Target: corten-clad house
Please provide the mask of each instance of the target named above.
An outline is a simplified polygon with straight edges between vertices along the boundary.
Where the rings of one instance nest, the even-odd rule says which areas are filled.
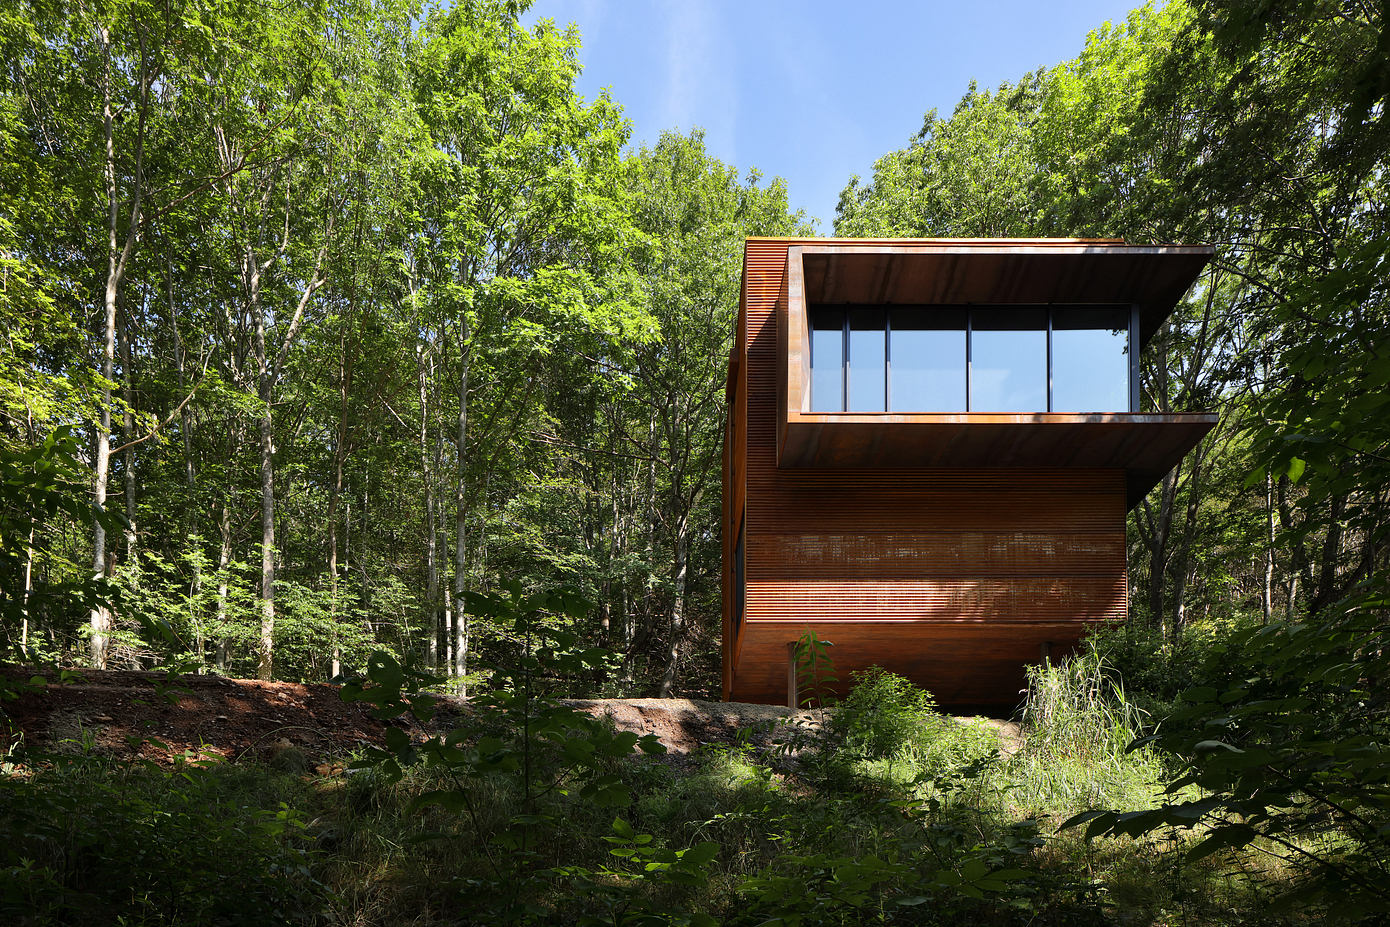
[[[788,698],[789,644],[809,631],[830,642],[842,690],[853,671],[877,664],[925,686],[942,705],[1004,705],[1016,703],[1027,663],[1068,651],[1097,623],[1123,621],[1127,613],[1125,514],[1215,425],[1215,415],[1141,413],[1138,354],[1210,260],[1210,247],[1129,245],[1117,240],[859,240],[751,239],[746,243],[740,306],[726,389],[729,410],[724,451],[723,694],[729,700],[775,703]]]

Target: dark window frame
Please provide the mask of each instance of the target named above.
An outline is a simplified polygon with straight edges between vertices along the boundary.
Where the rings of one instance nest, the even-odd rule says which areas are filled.
[[[733,606],[731,620],[733,635],[737,637],[745,616],[746,604],[746,536],[745,532],[746,506],[739,514],[733,561]]]
[[[1120,414],[1140,412],[1142,398],[1137,341],[1139,330],[1139,307],[1118,305],[1054,304],[1043,305],[1009,304],[894,306],[815,304],[808,308],[808,322],[811,313],[838,312],[841,324],[840,347],[840,414],[878,414],[849,408],[849,372],[851,364],[850,312],[855,309],[881,310],[884,314],[884,412],[907,414],[929,410],[894,410],[892,402],[892,318],[895,311],[955,309],[965,310],[965,409],[942,409],[929,412],[953,414],[973,412],[974,321],[977,311],[1000,309],[1042,309],[1046,311],[1046,409],[1037,411],[1052,413],[1054,402],[1054,314],[1055,310],[1086,309],[1126,310],[1128,318],[1126,342],[1128,389],[1128,410],[1112,410]],[[814,372],[816,365],[814,338],[811,335],[810,364]],[[808,405],[817,414],[837,414],[829,410],[816,410],[813,394]],[[812,329],[808,323],[808,337]],[[834,329],[822,327],[826,332]]]

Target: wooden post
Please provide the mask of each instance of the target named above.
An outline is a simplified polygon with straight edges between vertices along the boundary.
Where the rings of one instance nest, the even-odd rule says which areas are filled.
[[[787,643],[788,658],[787,691],[788,706],[795,711],[799,706],[798,702],[797,651],[798,642],[791,641]]]

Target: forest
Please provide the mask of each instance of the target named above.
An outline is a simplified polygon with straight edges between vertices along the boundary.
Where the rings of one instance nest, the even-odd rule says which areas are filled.
[[[389,724],[386,739],[330,778],[300,766],[114,764],[87,751],[29,756],[14,737],[0,755],[0,913],[18,923],[1120,924],[1385,923],[1390,916],[1390,621],[1390,26],[1384,5],[1358,0],[1169,0],[1092,31],[1080,55],[991,89],[970,85],[951,113],[926,112],[919,132],[843,187],[832,230],[840,237],[1068,237],[1213,244],[1217,256],[1142,357],[1144,409],[1219,412],[1219,425],[1129,516],[1130,618],[1069,663],[1036,669],[1020,710],[1027,742],[1001,754],[973,724],[934,712],[932,696],[887,673],[866,673],[843,703],[786,721],[769,745],[747,737],[674,763],[656,743],[576,715],[556,698],[718,698],[723,395],[747,236],[817,235],[779,180],[713,158],[698,129],[635,146],[619,99],[578,94],[580,26],[522,25],[527,0],[209,2],[202,0],[13,1],[0,14],[0,706],[62,672],[144,670],[306,683],[335,681]],[[469,699],[469,723],[421,741],[405,719],[427,716],[433,693]]]

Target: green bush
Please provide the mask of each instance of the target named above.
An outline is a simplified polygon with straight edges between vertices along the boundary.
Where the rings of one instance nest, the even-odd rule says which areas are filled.
[[[830,731],[847,750],[868,759],[890,759],[923,747],[939,719],[932,695],[902,677],[875,666],[853,675],[854,687],[836,709],[830,722]]]
[[[1246,663],[1245,677],[1228,687],[1202,685],[1187,690],[1169,720],[1144,741],[1181,759],[1180,771],[1167,784],[1162,806],[1134,814],[1114,805],[1075,816],[1068,826],[1087,824],[1087,835],[1136,837],[1180,831],[1201,839],[1187,851],[1186,862],[1231,860],[1253,845],[1266,857],[1281,860],[1296,876],[1279,902],[1307,914],[1356,923],[1385,923],[1390,912],[1385,860],[1390,857],[1390,764],[1384,744],[1390,741],[1390,701],[1383,681],[1390,675],[1390,653],[1384,644],[1390,597],[1379,591],[1340,603],[1301,623],[1278,622],[1241,632],[1228,644]],[[1226,651],[1214,648],[1211,660],[1226,660]]]
[[[842,751],[857,759],[872,761],[908,760],[923,771],[942,770],[966,764],[996,750],[997,743],[993,733],[939,713],[932,695],[901,677],[877,666],[853,675],[854,687],[834,711],[829,721],[830,734]]]
[[[1228,645],[1231,638],[1244,625],[1234,619],[1195,622],[1187,625],[1176,639],[1167,638],[1161,629],[1134,621],[1115,627],[1098,629],[1086,637],[1086,649],[1098,657],[1105,673],[1122,687],[1129,702],[1159,716],[1187,689],[1199,685],[1219,685],[1238,676],[1244,663],[1242,653]]]

